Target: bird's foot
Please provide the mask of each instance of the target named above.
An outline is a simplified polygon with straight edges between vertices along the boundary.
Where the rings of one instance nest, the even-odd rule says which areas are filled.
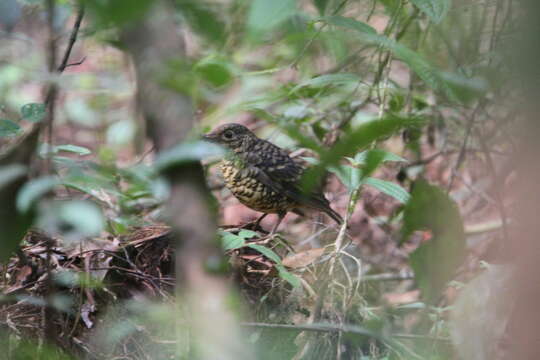
[[[243,229],[255,231],[266,234],[268,234],[268,232],[261,227],[259,222],[255,221],[253,221],[240,226],[238,227],[241,229]]]

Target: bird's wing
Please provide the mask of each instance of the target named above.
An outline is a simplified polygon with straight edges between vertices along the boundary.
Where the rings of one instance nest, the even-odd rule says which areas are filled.
[[[305,168],[291,158],[286,151],[271,143],[264,140],[260,140],[251,151],[247,152],[245,156],[246,167],[246,171],[250,171],[250,175],[254,177],[277,193],[284,194],[293,200],[301,204],[311,205],[316,207],[319,203],[324,206],[328,204],[327,200],[321,194],[307,194],[300,189],[299,184]]]
[[[244,160],[246,163],[246,171],[250,171],[250,176],[254,177],[274,191],[285,195],[299,204],[318,209],[325,212],[338,223],[342,222],[341,216],[331,209],[329,202],[320,191],[313,191],[310,193],[303,192],[299,187],[299,183],[305,170],[303,166],[296,162],[282,149],[266,141],[262,140],[254,147],[255,151],[247,152],[247,156]]]
[[[302,175],[304,168],[292,160],[289,156],[286,151],[264,140],[260,140],[254,147],[242,155],[242,160],[244,164],[244,171],[248,172],[246,175],[253,177],[277,193],[281,193],[286,195],[296,201],[302,201],[302,194],[298,187],[298,184]]]
[[[249,153],[248,158],[248,163],[259,168],[275,181],[287,183],[297,183],[302,175],[304,168],[290,158],[286,151],[271,143],[264,140],[260,140]]]

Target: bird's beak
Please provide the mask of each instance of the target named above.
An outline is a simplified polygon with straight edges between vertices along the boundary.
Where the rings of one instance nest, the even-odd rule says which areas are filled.
[[[216,135],[211,132],[209,133],[204,134],[201,136],[203,140],[211,142],[216,142]]]

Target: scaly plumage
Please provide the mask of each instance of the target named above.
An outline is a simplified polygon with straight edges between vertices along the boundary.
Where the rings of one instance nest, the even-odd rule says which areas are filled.
[[[314,192],[306,194],[300,190],[299,182],[304,170],[302,166],[289,157],[286,151],[267,141],[259,138],[243,125],[231,123],[220,126],[204,136],[206,140],[222,145],[229,150],[221,164],[221,169],[226,185],[237,199],[243,204],[253,209],[264,213],[257,221],[257,225],[263,217],[270,213],[278,213],[279,219],[271,233],[275,232],[283,217],[290,211],[303,215],[302,208],[309,208],[323,211],[338,223],[343,223],[340,215],[330,208],[329,203],[322,193]]]

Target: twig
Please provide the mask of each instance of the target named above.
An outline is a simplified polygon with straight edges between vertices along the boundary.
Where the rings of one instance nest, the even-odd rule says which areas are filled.
[[[509,239],[508,224],[508,219],[502,197],[503,185],[500,180],[494,165],[492,157],[489,151],[488,147],[484,138],[479,134],[478,136],[480,145],[484,152],[489,170],[493,176],[493,180],[495,188],[495,199],[499,213],[502,223],[503,234],[505,242],[503,243],[508,244]]]
[[[302,49],[299,54],[293,61],[290,66],[291,68],[296,69],[297,69],[298,62],[299,62],[307,50],[322,31],[327,25],[326,23],[320,27],[314,35],[310,38],[306,44]]]
[[[307,50],[322,31],[328,24],[324,23],[317,31],[308,41],[299,54],[290,65],[291,68],[296,69],[299,62]],[[343,0],[336,8],[331,14],[336,15],[345,5],[348,1],[349,0]]]
[[[409,280],[414,279],[414,274],[412,273],[380,273],[382,274],[369,275],[365,275],[361,277],[360,281],[363,282],[390,281],[398,281]]]
[[[416,166],[427,165],[441,156],[451,155],[460,151],[458,150],[442,150],[424,158],[408,163],[402,167],[407,168],[414,167]],[[500,151],[494,150],[488,150],[490,154],[493,154],[501,156],[507,156],[510,155]],[[484,151],[480,149],[472,148],[468,148],[464,150],[468,153],[477,153],[481,152],[484,153]]]
[[[368,45],[360,48],[355,51],[351,54],[345,59],[343,61],[331,68],[318,74],[318,76],[336,73],[340,72],[342,70],[352,63],[357,62],[358,58],[358,55],[368,48],[370,47]]]
[[[43,339],[50,344],[53,344],[55,340],[55,332],[53,318],[55,312],[50,302],[55,290],[52,275],[52,265],[51,261],[52,253],[52,239],[46,239],[46,256],[45,263],[46,271],[45,296],[47,303],[43,309]],[[48,69],[50,73],[54,72],[56,61],[56,35],[54,27],[55,13],[55,0],[47,0],[46,6],[47,6],[48,43]],[[51,84],[49,88],[47,96],[48,101],[46,105],[48,109],[46,120],[43,125],[47,127],[47,138],[49,143],[51,143],[55,106],[55,100],[57,93],[57,88],[55,84]],[[51,163],[50,155],[46,157],[44,168],[45,173],[50,173]]]
[[[83,64],[86,59],[86,56],[82,56],[84,57],[80,59],[82,60],[78,60],[80,61],[70,63],[65,66],[67,69],[67,67],[76,66]]]
[[[84,15],[84,6],[80,5],[75,22],[72,30],[70,36],[68,44],[66,49],[61,63],[57,70],[61,74],[66,68],[70,66],[79,65],[83,63],[85,59],[84,56],[79,62],[75,63],[68,64],[69,58],[71,54],[74,45],[77,39],[78,34]]]
[[[108,271],[112,270],[124,272],[128,273],[134,276],[142,279],[147,280],[161,293],[160,287],[155,282],[155,281],[169,285],[173,287],[174,283],[172,278],[158,277],[148,274],[136,269],[134,270],[129,269],[117,266],[110,266],[106,267],[92,267],[88,270],[95,271]]]
[[[452,170],[450,180],[447,187],[447,191],[448,193],[451,189],[455,179],[456,173],[466,157],[466,151],[469,138],[476,120],[476,115],[480,108],[483,107],[483,102],[480,102],[475,108],[468,121],[464,139],[462,144],[460,150],[458,157],[454,166]]]
[[[48,38],[47,46],[48,66],[49,73],[62,73],[67,66],[72,49],[77,37],[84,12],[81,7],[79,11],[75,25],[70,37],[70,41],[64,55],[60,67],[56,68],[57,58],[57,35],[54,27],[55,15],[55,0],[47,0],[46,4],[47,14]],[[53,321],[54,311],[49,302],[54,292],[54,284],[52,278],[52,264],[51,262],[52,248],[51,238],[46,241],[46,292],[47,304],[43,309],[43,338],[50,343],[54,342],[56,334]],[[45,121],[40,125],[42,129],[46,127],[46,141],[52,145],[54,119],[55,117],[55,101],[57,96],[58,88],[56,83],[50,84],[44,101],[47,109],[47,113]],[[48,155],[44,163],[43,172],[47,174],[51,173],[51,157]]]
[[[500,229],[503,227],[503,223],[499,220],[497,221],[491,221],[483,223],[471,225],[465,227],[465,234],[468,235],[475,235],[487,232],[496,231]]]
[[[450,153],[451,152],[447,151],[442,150],[425,158],[420,159],[416,161],[408,163],[403,167],[406,168],[414,167],[416,166],[427,165],[442,155],[446,155]]]
[[[381,80],[384,73],[384,70],[390,61],[391,57],[391,53],[389,51],[385,56],[385,58],[380,62],[375,76],[373,82],[365,99],[359,104],[350,110],[349,114],[340,122],[336,128],[338,130],[343,129],[365,105],[371,101],[373,87],[379,84]],[[413,22],[413,21],[418,15],[419,11],[415,8],[414,12],[407,20],[403,27],[396,36],[395,39],[396,42],[400,40],[406,33],[409,27]]]

